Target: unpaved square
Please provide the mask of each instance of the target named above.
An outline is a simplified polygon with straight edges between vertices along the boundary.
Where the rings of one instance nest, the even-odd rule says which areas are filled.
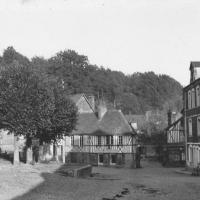
[[[189,175],[176,173],[174,168],[164,168],[157,163],[142,162],[143,168],[139,169],[114,168],[96,167],[93,168],[93,176],[85,178],[76,178],[68,177],[58,172],[61,165],[53,163],[51,164],[36,164],[35,166],[22,164],[19,166],[13,166],[9,163],[1,160],[0,165],[0,200],[168,200],[195,200],[200,198],[200,177],[193,177]]]

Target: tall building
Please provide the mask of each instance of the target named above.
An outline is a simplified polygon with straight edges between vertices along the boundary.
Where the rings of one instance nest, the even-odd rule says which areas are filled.
[[[190,67],[190,84],[186,86],[183,90],[184,110],[184,128],[186,141],[186,165],[190,168],[197,167],[200,163],[200,62],[191,62]]]

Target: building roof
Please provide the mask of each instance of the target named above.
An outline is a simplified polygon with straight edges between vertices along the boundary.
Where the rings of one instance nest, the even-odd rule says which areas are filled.
[[[120,135],[129,134],[127,135],[133,134],[133,131],[130,125],[121,111],[117,110],[108,110],[101,119],[98,119],[94,111],[94,109],[92,113],[79,113],[76,129],[72,131],[71,135]],[[87,98],[84,93],[80,93],[82,94],[77,94],[69,96],[72,101],[77,105],[81,97],[83,96],[90,106],[91,106]]]
[[[98,123],[98,130],[93,134],[99,134],[99,132],[102,136],[102,134],[107,135],[128,135],[133,134],[133,131],[130,125],[126,119],[121,111],[117,110],[108,110],[103,117]]]
[[[94,113],[84,113],[79,115],[78,121],[76,129],[72,133],[72,135],[126,135],[135,134],[134,130],[133,130],[121,111],[115,110],[108,110],[100,121]]]
[[[183,124],[183,121],[184,119],[182,115],[180,118],[175,121],[165,129],[167,131],[174,126],[180,122]]]
[[[77,126],[76,124],[76,129],[72,131],[72,135],[89,135],[94,133],[98,128],[98,120],[95,114],[93,113],[80,113],[78,117]]]

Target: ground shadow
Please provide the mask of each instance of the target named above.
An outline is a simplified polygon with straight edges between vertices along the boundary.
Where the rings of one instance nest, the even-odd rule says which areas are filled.
[[[67,173],[71,170],[66,170],[66,166],[69,169],[76,166],[64,165],[60,165],[56,170],[49,170],[51,171],[46,170],[38,175],[42,177],[43,181],[39,184],[25,193],[19,196],[13,198],[10,200],[59,200],[92,199],[96,198],[97,194],[98,199],[107,200],[117,200],[129,194],[130,192],[128,188],[123,188],[116,190],[119,191],[110,196],[107,192],[110,191],[107,187],[112,184],[114,185],[117,182],[121,180],[117,179],[112,179],[112,177],[105,176],[104,174],[99,174],[93,173],[92,176],[81,177],[79,178],[71,177],[69,173]],[[49,169],[52,166],[48,164],[42,164],[44,169],[45,167]],[[112,190],[116,186],[111,186]]]
[[[13,198],[10,200],[45,200],[49,199],[54,200],[59,200],[74,199],[73,195],[76,191],[76,187],[75,189],[73,186],[75,182],[78,182],[77,179],[80,179],[80,181],[84,179],[84,177],[81,178],[76,178],[69,174],[70,169],[72,169],[76,167],[72,165],[62,165],[58,164],[58,167],[55,169],[51,169],[51,164],[46,164],[42,163],[44,164],[39,164],[40,166],[42,165],[42,168],[41,173],[37,174],[42,177],[43,181],[39,184],[25,193],[19,196]],[[71,186],[70,182],[73,183]],[[81,166],[75,166],[77,167],[75,168],[79,167]],[[66,170],[66,166],[67,168],[69,170]],[[33,173],[35,172],[31,172],[29,173]]]
[[[0,152],[0,159],[4,161],[6,161],[12,163],[13,163],[13,159],[11,155],[12,154],[10,154],[5,151],[6,152]]]

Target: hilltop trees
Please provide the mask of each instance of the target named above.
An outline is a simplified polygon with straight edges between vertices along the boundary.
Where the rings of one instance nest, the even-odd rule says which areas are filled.
[[[149,110],[167,110],[170,108],[177,111],[180,111],[182,107],[182,86],[172,78],[166,75],[157,75],[153,72],[139,73],[134,73],[131,75],[126,75],[121,72],[108,69],[90,64],[87,57],[72,50],[59,51],[56,55],[48,59],[37,57],[35,57],[30,60],[13,49],[13,47],[8,47],[4,52],[1,58],[0,57],[1,62],[4,66],[16,61],[24,66],[31,66],[34,73],[42,79],[45,87],[49,88],[50,86],[63,84],[65,93],[68,94],[81,93],[92,94],[96,96],[96,98],[105,98],[109,104],[114,106],[118,109],[120,109],[126,114],[130,113],[137,114],[143,114]]]

